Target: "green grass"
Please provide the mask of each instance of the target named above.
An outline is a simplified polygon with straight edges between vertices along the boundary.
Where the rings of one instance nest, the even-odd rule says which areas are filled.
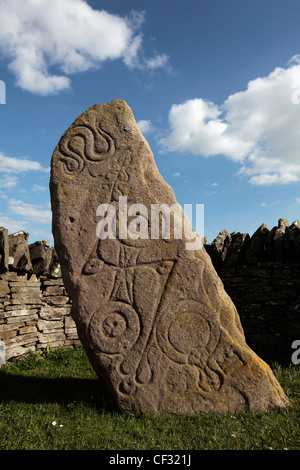
[[[245,411],[238,415],[202,415],[182,417],[177,416],[161,417],[130,415],[125,415],[116,410],[105,394],[91,366],[83,349],[61,349],[39,354],[33,353],[23,358],[9,362],[0,369],[0,450],[175,450],[248,450],[289,449],[300,450],[300,426],[299,422],[300,402],[300,366],[291,365],[284,367],[276,364],[270,365],[292,403],[288,409],[278,409],[262,414]]]

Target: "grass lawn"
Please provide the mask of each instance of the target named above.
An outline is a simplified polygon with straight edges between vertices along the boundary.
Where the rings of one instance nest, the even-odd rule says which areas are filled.
[[[82,348],[74,350],[62,348],[40,354],[34,353],[20,359],[11,361],[0,369],[0,450],[188,450],[300,450],[300,365],[281,366],[277,364],[271,364],[273,371],[291,402],[289,409],[276,409],[264,414],[252,413],[245,411],[238,415],[202,415],[181,417],[175,416],[163,417],[124,415],[114,408],[105,394]]]

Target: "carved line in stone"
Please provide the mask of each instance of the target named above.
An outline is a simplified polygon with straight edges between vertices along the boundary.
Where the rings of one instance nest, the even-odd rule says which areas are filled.
[[[213,354],[219,344],[220,338],[220,329],[218,325],[205,310],[205,306],[198,301],[189,299],[177,302],[171,310],[173,313],[168,319],[164,314],[163,310],[158,319],[156,331],[157,343],[163,354],[174,363],[182,367],[186,366],[193,367],[196,373],[197,378],[194,384],[198,391],[204,398],[208,398],[214,392],[219,391],[224,382],[225,374],[213,357]],[[185,341],[181,340],[185,337]]]
[[[130,393],[141,384],[149,383],[153,376],[153,368],[156,364],[151,358],[151,346],[155,340],[154,330],[153,326],[156,319],[157,305],[150,303],[146,306],[138,304],[133,307],[132,293],[129,293],[126,273],[131,274],[131,285],[134,280],[133,275],[135,268],[128,269],[120,268],[115,268],[116,274],[111,291],[111,297],[107,304],[100,308],[93,314],[88,327],[89,335],[97,351],[107,354],[122,354],[124,357],[120,366],[119,374],[122,379],[118,390],[124,394]],[[147,274],[151,285],[155,275],[157,288],[160,292],[155,297],[159,299],[157,303],[159,303],[173,265],[170,261],[167,272],[157,273],[155,265],[150,271],[148,263],[140,272],[141,266],[139,270],[140,280]],[[140,308],[145,309],[146,321],[138,313]]]
[[[127,374],[133,371],[136,375],[143,376],[142,369],[147,366],[146,352],[153,329],[153,326],[157,311],[157,305],[154,300],[153,302],[138,306],[144,310],[144,314],[147,318],[147,322],[141,320],[142,327],[141,334],[132,351],[134,354],[138,353],[137,358],[134,358],[133,354],[129,354],[123,361],[121,365],[121,369],[124,374]],[[139,275],[142,280],[152,286],[152,292],[154,299],[158,297],[161,298],[161,294],[160,277],[156,270],[153,267],[145,266],[136,270],[136,275]]]
[[[68,131],[61,139],[59,143],[59,150],[62,156],[61,160],[64,164],[64,168],[67,175],[78,175],[83,169],[86,163],[92,176],[96,175],[93,170],[92,164],[95,163],[100,162],[113,156],[115,152],[115,143],[113,137],[108,133],[102,130],[98,124],[97,131],[91,127],[85,125],[83,126],[76,126]],[[107,147],[107,151],[101,152],[96,150],[97,145],[103,148],[103,144]]]
[[[169,280],[172,270],[174,266],[174,262],[168,262],[167,270],[165,269],[163,273],[159,273],[157,274],[163,276],[162,283],[160,287],[160,292],[159,299],[156,306],[153,307],[155,311],[152,318],[151,325],[148,332],[146,340],[144,342],[144,347],[138,363],[136,369],[136,378],[137,382],[142,383],[150,382],[153,376],[153,369],[149,359],[149,355],[151,352],[152,345],[156,342],[155,334],[157,321],[157,315],[162,301],[163,295]]]

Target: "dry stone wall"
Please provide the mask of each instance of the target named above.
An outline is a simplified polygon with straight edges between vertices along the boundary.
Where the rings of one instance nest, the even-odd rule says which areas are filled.
[[[287,357],[291,357],[291,345],[294,340],[300,339],[300,221],[295,221],[290,226],[286,219],[279,219],[278,225],[270,229],[263,223],[251,237],[247,234],[236,232],[229,234],[228,230],[223,230],[210,245],[205,246],[219,275],[223,282],[225,289],[232,299],[236,306],[244,329],[248,344],[257,352],[265,352],[277,360],[283,355]]]
[[[0,363],[5,364],[9,359],[24,355],[30,351],[39,351],[48,347],[55,348],[59,346],[76,347],[80,345],[75,324],[70,315],[71,304],[61,277],[60,268],[54,248],[49,246],[47,241],[38,242],[28,245],[28,233],[22,231],[9,235],[6,229],[1,226],[0,231]]]

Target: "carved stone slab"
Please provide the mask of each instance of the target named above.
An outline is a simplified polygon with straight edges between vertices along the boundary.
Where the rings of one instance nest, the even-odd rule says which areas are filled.
[[[50,184],[55,246],[61,264],[63,279],[72,302],[72,316],[76,324],[80,339],[97,374],[104,382],[121,410],[129,413],[132,409],[157,414],[193,414],[201,412],[235,413],[247,406],[252,410],[263,411],[275,406],[284,407],[288,405],[288,400],[269,367],[247,345],[236,308],[227,294],[204,248],[187,249],[186,238],[178,238],[172,228],[169,237],[162,233],[163,218],[159,219],[159,235],[152,234],[153,219],[144,217],[143,207],[150,211],[153,206],[163,204],[169,207],[177,203],[173,191],[158,172],[151,149],[142,135],[130,109],[123,100],[115,100],[106,105],[95,105],[79,116],[61,138],[53,153]],[[116,237],[104,237],[99,228],[110,212],[97,210],[105,203],[115,210],[115,217],[111,221],[116,230]],[[128,208],[135,204],[133,212],[127,211],[128,218],[125,225],[121,220],[120,200],[126,200]],[[137,237],[138,228],[144,228],[149,236]]]

